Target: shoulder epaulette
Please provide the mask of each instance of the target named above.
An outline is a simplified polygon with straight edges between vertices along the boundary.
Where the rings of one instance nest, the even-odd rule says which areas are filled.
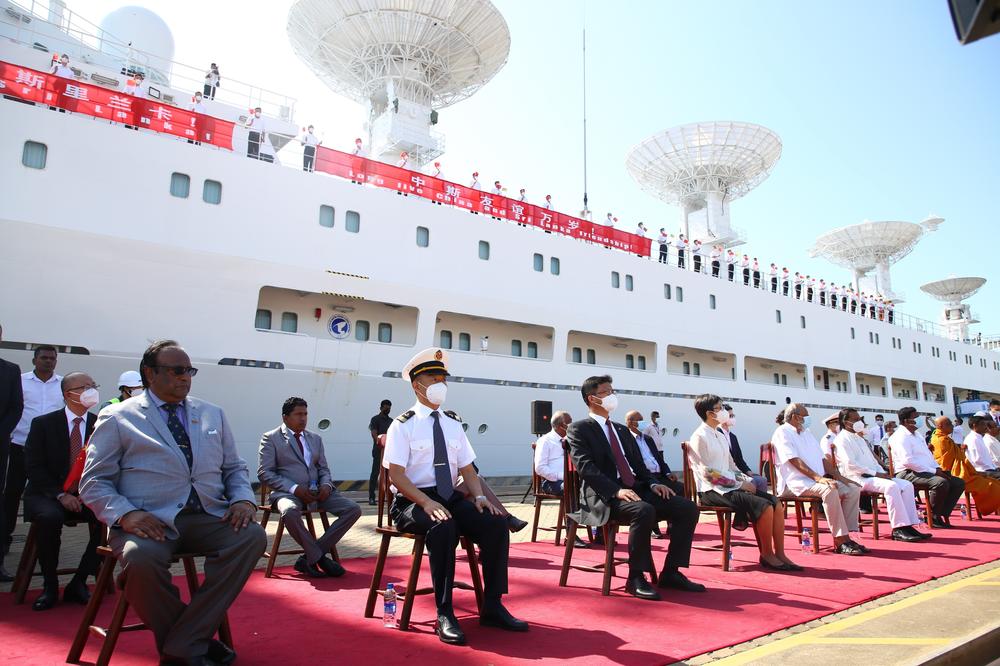
[[[410,419],[416,413],[412,410],[410,410],[396,417],[396,420],[401,423],[404,423]]]
[[[450,418],[462,424],[462,420],[459,415],[455,412],[451,410],[444,410],[443,413]]]

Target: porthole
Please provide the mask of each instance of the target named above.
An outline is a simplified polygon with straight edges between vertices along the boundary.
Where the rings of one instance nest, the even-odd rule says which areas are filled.
[[[322,431],[329,429],[331,425],[331,421],[329,419],[325,418],[320,420],[317,424],[317,428]]]
[[[480,424],[478,428],[478,433],[480,434],[484,434],[486,433],[488,429],[488,425],[484,423],[485,424]]]
[[[462,428],[464,432],[467,432],[470,424],[462,422]]]
[[[679,429],[678,428],[674,428],[672,432],[672,436],[675,437],[677,437],[679,433]]]

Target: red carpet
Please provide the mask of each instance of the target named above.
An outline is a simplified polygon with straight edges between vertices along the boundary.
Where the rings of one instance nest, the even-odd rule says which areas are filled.
[[[230,613],[240,664],[344,664],[400,663],[493,664],[567,662],[581,664],[660,664],[680,660],[795,625],[922,582],[996,559],[1000,553],[1000,520],[994,518],[968,523],[955,518],[956,529],[935,531],[933,540],[913,545],[866,537],[861,541],[874,550],[871,556],[851,558],[824,551],[817,555],[793,553],[793,558],[809,569],[801,574],[765,574],[759,569],[751,532],[740,533],[734,542],[734,570],[724,574],[719,568],[717,550],[697,550],[687,576],[710,587],[708,594],[666,592],[664,602],[644,602],[623,594],[619,577],[610,598],[599,595],[600,575],[572,570],[567,589],[556,586],[562,550],[546,542],[511,546],[511,592],[506,599],[509,609],[532,624],[528,634],[514,634],[477,626],[473,593],[455,590],[456,610],[470,643],[464,647],[443,646],[433,634],[433,602],[428,595],[416,598],[410,632],[382,628],[381,620],[361,617],[374,560],[346,560],[349,574],[341,579],[306,580],[288,568],[269,581],[256,571]],[[14,607],[9,595],[0,596],[0,662],[29,666],[63,663],[82,608],[62,605],[49,612],[33,613],[29,604]],[[123,635],[112,664],[153,664],[153,641],[148,631]],[[718,528],[702,523],[695,545],[708,546],[718,543]],[[388,580],[398,581],[405,574],[408,558],[396,557],[387,564]],[[575,562],[596,561],[601,556],[591,551],[576,551]],[[84,654],[85,663],[92,663],[98,652],[93,638]],[[653,541],[657,564],[662,563],[664,543]],[[468,572],[461,558],[458,576],[467,580]],[[829,534],[822,534],[822,546],[830,545]],[[105,602],[104,619],[110,614],[112,604]]]

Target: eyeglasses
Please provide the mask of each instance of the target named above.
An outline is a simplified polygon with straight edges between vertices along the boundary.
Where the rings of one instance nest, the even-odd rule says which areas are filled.
[[[82,391],[90,389],[99,389],[101,385],[97,384],[92,384],[84,386],[71,388],[66,390],[66,392],[71,392]]]
[[[149,366],[150,368],[163,369],[176,377],[180,377],[186,375],[193,377],[198,373],[198,369],[190,366],[160,366]]]

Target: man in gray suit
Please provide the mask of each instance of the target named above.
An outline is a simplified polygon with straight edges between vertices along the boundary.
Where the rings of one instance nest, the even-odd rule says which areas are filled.
[[[232,431],[221,408],[188,395],[196,369],[176,342],[165,340],[153,343],[144,354],[139,367],[146,392],[141,396],[103,409],[90,440],[80,488],[80,497],[110,529],[109,543],[128,577],[123,593],[146,625],[153,631],[162,664],[231,664],[236,654],[212,637],[264,551],[266,539],[263,529],[253,521],[256,510],[246,464],[237,453]],[[204,565],[205,581],[188,604],[184,604],[170,578],[170,558],[175,552],[211,552]]]
[[[271,488],[270,500],[283,517],[285,528],[306,552],[295,562],[295,569],[311,577],[342,576],[345,572],[341,564],[327,555],[359,518],[363,512],[358,504],[342,496],[334,487],[325,455],[322,438],[317,434],[306,430],[308,419],[308,404],[301,397],[290,397],[282,404],[282,425],[264,434],[260,442],[258,476],[259,480]],[[301,511],[308,506],[331,513],[338,518],[318,540],[312,536],[303,523]]]

